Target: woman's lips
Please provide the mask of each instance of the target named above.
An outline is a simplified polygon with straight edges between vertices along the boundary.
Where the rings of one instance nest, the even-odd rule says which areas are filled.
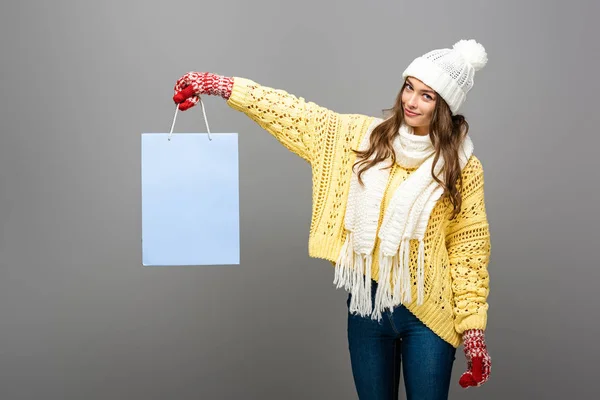
[[[413,113],[409,111],[406,109],[404,109],[406,115],[409,116],[416,116],[420,114]]]

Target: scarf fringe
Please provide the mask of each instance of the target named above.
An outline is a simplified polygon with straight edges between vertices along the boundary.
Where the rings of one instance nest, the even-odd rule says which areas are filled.
[[[410,238],[404,238],[401,243],[399,252],[392,256],[380,254],[379,263],[379,277],[377,290],[375,296],[374,305],[372,301],[372,287],[371,283],[372,267],[372,255],[359,254],[354,251],[352,244],[353,234],[349,233],[336,261],[334,278],[333,282],[337,289],[342,287],[352,294],[349,310],[352,313],[365,317],[369,316],[374,320],[380,321],[385,309],[391,309],[400,304],[406,304],[412,302],[412,294],[410,268]],[[421,305],[424,300],[424,239],[419,239],[417,270],[417,304]]]
[[[371,317],[375,320],[380,320],[383,312],[385,308],[393,308],[392,295],[390,284],[390,278],[392,266],[392,257],[380,257],[379,262],[379,279],[375,299],[375,308]]]
[[[372,288],[371,284],[372,266],[372,255],[362,255],[353,251],[352,243],[353,236],[351,232],[347,237],[335,266],[335,271],[334,282],[337,288],[343,287],[352,294],[350,306],[350,311],[358,314],[362,316],[367,316],[371,314],[372,310]]]

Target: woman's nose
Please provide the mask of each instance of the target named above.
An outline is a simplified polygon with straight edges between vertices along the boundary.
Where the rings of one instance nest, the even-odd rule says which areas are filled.
[[[416,96],[412,95],[413,96],[410,96],[407,103],[411,108],[415,108],[417,104],[416,101]]]

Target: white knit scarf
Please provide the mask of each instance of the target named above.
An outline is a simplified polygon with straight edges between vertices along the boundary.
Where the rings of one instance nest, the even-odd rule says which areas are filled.
[[[352,294],[350,312],[380,320],[385,308],[393,309],[396,305],[412,301],[410,267],[410,239],[419,240],[417,271],[417,304],[422,304],[424,295],[424,237],[430,215],[437,201],[443,193],[443,188],[433,178],[431,173],[435,151],[429,135],[422,136],[414,135],[411,127],[403,124],[393,143],[397,164],[405,168],[417,168],[396,190],[385,212],[378,236],[380,240],[378,285],[373,310],[371,287],[371,269],[382,200],[391,169],[381,169],[389,166],[389,160],[384,160],[366,171],[361,176],[365,187],[359,185],[355,168],[352,174],[345,218],[346,239],[336,263],[334,283],[338,288],[343,287]],[[473,143],[467,135],[459,152],[459,163],[462,170],[473,152]],[[360,145],[360,150],[368,149],[370,133],[384,120],[374,117]],[[442,168],[445,162],[441,156],[435,167],[435,175],[443,181]],[[393,292],[390,278],[393,273]]]

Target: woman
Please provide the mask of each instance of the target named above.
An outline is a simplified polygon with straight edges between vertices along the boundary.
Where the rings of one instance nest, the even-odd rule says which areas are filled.
[[[408,399],[447,399],[456,348],[463,342],[468,368],[459,381],[462,387],[479,386],[489,379],[491,364],[484,338],[488,310],[490,237],[484,202],[482,164],[474,154],[466,119],[457,113],[473,84],[474,73],[487,64],[487,55],[482,45],[473,40],[461,40],[450,49],[436,49],[416,58],[403,73],[404,83],[386,120],[358,114],[339,114],[281,90],[266,87],[248,79],[197,72],[187,73],[177,81],[173,98],[181,110],[192,108],[203,94],[222,96],[232,108],[243,112],[278,139],[286,147],[310,163],[313,176],[313,200],[309,242],[309,256],[330,260],[334,268],[334,284],[348,291],[348,338],[354,382],[360,399],[397,399],[401,358]]]

